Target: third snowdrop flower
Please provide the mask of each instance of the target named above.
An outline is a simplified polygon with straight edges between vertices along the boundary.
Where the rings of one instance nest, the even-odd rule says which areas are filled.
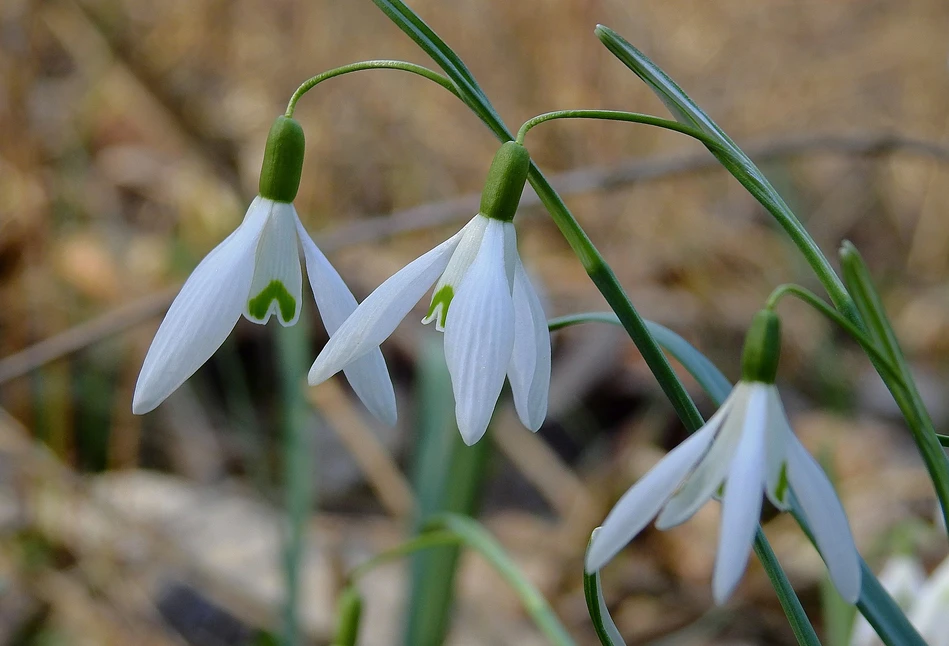
[[[759,521],[763,491],[777,508],[787,510],[791,491],[798,500],[836,587],[845,600],[854,604],[860,595],[861,575],[859,558],[843,508],[826,474],[793,434],[774,382],[780,349],[780,322],[773,312],[766,310],[757,314],[747,336],[742,361],[742,378],[719,409],[702,428],[668,454],[617,502],[592,542],[586,561],[587,572],[598,571],[657,516],[656,527],[663,531],[684,522],[716,494],[723,498],[718,550],[713,575],[713,597],[718,604],[726,602],[745,570]]]
[[[304,229],[292,204],[301,179],[305,139],[300,125],[291,118],[279,117],[270,131],[261,172],[259,193],[249,208],[241,225],[202,260],[183,286],[170,307],[148,351],[133,396],[133,413],[142,414],[154,409],[198,369],[220,346],[241,317],[264,325],[274,314],[283,326],[296,324],[302,303],[302,274],[298,248],[302,247],[308,278],[327,332],[332,334],[356,307],[356,301],[347,286]],[[391,425],[396,420],[394,392],[383,357],[377,348],[350,365],[345,372],[354,390],[374,415]]]
[[[310,384],[318,384],[370,352],[378,352],[378,347],[423,296],[435,285],[429,313],[423,320],[444,332],[445,353],[453,388],[458,426],[465,442],[471,446],[484,435],[506,376],[510,382],[517,412],[523,425],[536,431],[546,417],[550,372],[550,341],[545,314],[517,253],[513,218],[526,181],[530,160],[526,148],[511,141],[502,145],[491,166],[479,213],[457,234],[404,267],[376,289],[335,332],[314,363],[309,374]]]

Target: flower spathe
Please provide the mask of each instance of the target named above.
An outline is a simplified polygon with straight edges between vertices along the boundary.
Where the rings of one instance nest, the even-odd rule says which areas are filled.
[[[722,512],[718,550],[713,575],[713,595],[717,604],[725,603],[737,585],[747,565],[762,506],[762,491],[777,508],[787,510],[790,491],[797,498],[837,590],[847,602],[855,603],[860,594],[861,578],[860,561],[843,508],[826,474],[792,432],[775,384],[744,380],[738,383],[725,401],[705,425],[666,456],[622,496],[607,517],[591,545],[586,562],[587,571],[598,571],[657,516],[656,527],[664,531],[687,520],[712,497],[721,492]]]
[[[339,275],[306,232],[292,203],[302,167],[302,133],[292,120],[280,118],[270,133],[261,182],[261,194],[253,200],[240,226],[206,256],[194,270],[171,305],[148,350],[133,396],[133,413],[142,414],[153,410],[210,358],[242,316],[255,323],[266,324],[274,314],[284,327],[298,322],[302,301],[301,247],[312,292],[327,331],[331,334],[356,308],[356,300]],[[377,349],[347,367],[346,375],[358,396],[375,416],[392,425],[396,419],[396,407],[393,387],[382,355]]]
[[[527,276],[516,249],[516,236],[513,224],[478,214],[454,236],[405,266],[371,293],[331,337],[309,371],[309,383],[318,384],[380,345],[423,296],[435,285],[429,313],[422,322],[433,322],[444,335],[445,354],[452,383],[458,427],[468,446],[478,441],[485,433],[506,376],[510,382],[518,415],[524,426],[536,432],[546,416],[550,374],[550,337],[541,303]]]

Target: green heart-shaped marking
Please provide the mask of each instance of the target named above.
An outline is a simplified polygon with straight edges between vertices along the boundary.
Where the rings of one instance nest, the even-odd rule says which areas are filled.
[[[277,301],[281,319],[285,322],[292,321],[296,311],[296,301],[280,280],[272,280],[260,293],[248,301],[248,311],[253,318],[263,320],[266,316],[272,301]]]

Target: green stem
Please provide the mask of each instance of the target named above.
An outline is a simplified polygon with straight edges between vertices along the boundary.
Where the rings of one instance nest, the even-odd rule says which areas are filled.
[[[690,431],[695,431],[703,425],[704,421],[696,406],[678,379],[670,363],[648,330],[644,321],[632,304],[612,270],[559,196],[533,162],[528,179],[553,219],[592,280],[617,316],[638,349],[680,418]]]
[[[323,81],[353,72],[375,69],[391,69],[404,71],[421,76],[437,83],[459,98],[461,98],[454,84],[446,77],[423,66],[403,61],[383,59],[364,61],[349,64],[324,72],[307,80],[299,86],[292,96],[288,104],[285,115],[288,118],[292,117],[297,103],[304,94]]]
[[[354,583],[370,571],[378,567],[399,559],[412,553],[437,547],[458,545],[463,542],[462,538],[450,531],[431,531],[422,534],[399,545],[375,556],[353,569],[348,578],[350,583]]]
[[[808,304],[831,321],[837,324],[856,340],[874,362],[875,366],[879,368],[908,394],[909,390],[905,383],[899,370],[893,365],[889,359],[860,328],[809,290],[796,284],[783,284],[775,288],[769,296],[764,307],[773,311],[783,296],[791,295]]]
[[[673,120],[666,119],[652,115],[624,111],[589,109],[577,109],[575,110],[564,110],[545,113],[532,118],[525,122],[518,131],[516,138],[516,143],[523,144],[528,131],[539,124],[556,119],[575,118],[620,121],[639,123],[658,127],[686,134],[701,141],[708,146],[724,149],[713,139],[700,130]]]

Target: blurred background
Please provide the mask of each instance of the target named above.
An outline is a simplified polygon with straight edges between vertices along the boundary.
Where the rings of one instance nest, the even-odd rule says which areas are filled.
[[[356,60],[393,57],[435,66],[367,0],[1,0],[0,28],[0,644],[264,644],[280,626],[282,509],[281,368],[274,329],[241,322],[214,358],[155,412],[139,418],[130,413],[131,394],[145,352],[170,298],[199,260],[238,224],[256,189],[266,132],[298,84],[311,75]],[[573,0],[538,2],[416,0],[412,5],[467,63],[510,127],[548,110],[598,107],[668,114],[648,89],[604,49],[592,33],[597,22],[614,28],[664,68],[765,170],[829,256],[848,237],[866,256],[939,429],[949,423],[949,218],[949,74],[948,5],[938,0],[797,1]],[[760,207],[701,147],[679,135],[633,125],[573,121],[547,124],[532,131],[526,143],[613,267],[642,314],[681,333],[735,379],[744,328],[775,285],[793,281],[819,289],[796,250]],[[621,493],[685,434],[623,330],[590,324],[555,333],[550,419],[536,436],[519,426],[506,393],[481,451],[485,464],[468,502],[544,594],[580,644],[597,644],[586,614],[580,576],[586,539]],[[304,97],[296,111],[307,135],[307,159],[296,205],[307,227],[359,298],[471,217],[497,142],[465,107],[439,86],[400,72],[373,71],[332,80]],[[302,560],[301,626],[308,644],[326,644],[332,634],[334,604],[347,570],[405,538],[417,516],[416,483],[433,490],[420,465],[421,428],[452,438],[451,416],[433,413],[444,378],[437,333],[416,323],[421,307],[383,347],[397,387],[401,418],[397,429],[379,428],[339,380],[306,391],[305,442],[314,498]],[[930,568],[945,556],[945,540],[933,525],[934,497],[907,431],[874,371],[852,343],[799,303],[781,305],[786,330],[779,382],[797,433],[834,475],[863,555],[875,569],[894,551],[911,550]],[[674,532],[646,531],[603,572],[604,595],[630,644],[794,644],[794,639],[760,566],[754,562],[729,606],[714,608],[709,586],[719,512],[713,503]],[[545,644],[501,579],[475,555],[462,556],[448,644]],[[606,307],[544,211],[526,194],[518,229],[521,254],[546,296],[549,316]],[[789,517],[776,516],[764,523],[775,550],[828,644],[848,643],[823,584],[823,564]],[[365,578],[364,645],[401,643],[411,576],[405,564],[383,568]],[[326,339],[311,303],[295,352],[309,363]],[[706,415],[714,408],[692,381],[687,381]]]

